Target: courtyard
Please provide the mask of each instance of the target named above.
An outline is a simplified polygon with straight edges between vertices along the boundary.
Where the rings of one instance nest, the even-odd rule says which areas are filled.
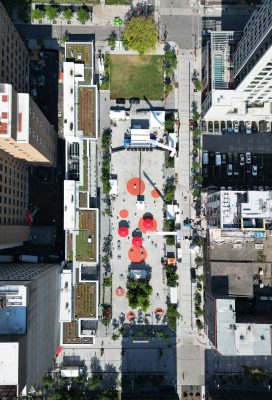
[[[165,157],[164,152],[156,149],[149,151],[142,150],[140,151],[132,151],[124,150],[112,152],[111,169],[111,174],[117,177],[117,193],[112,200],[111,230],[112,236],[112,256],[111,260],[112,274],[112,319],[121,322],[131,322],[155,324],[165,323],[165,315],[167,307],[167,296],[169,295],[161,259],[166,253],[166,249],[164,236],[155,234],[163,230],[163,219],[164,201],[161,195],[165,181],[164,161]],[[150,303],[146,308],[136,306],[135,308],[130,307],[127,298],[127,280],[128,276],[136,281],[143,281],[147,280],[153,289],[149,299]],[[117,127],[113,127],[112,136],[112,149],[120,148],[127,123],[126,121],[118,121]]]
[[[163,76],[163,57],[159,55],[144,56],[142,57],[135,55],[110,55],[110,90],[112,99],[121,98],[129,99],[130,98],[137,97],[141,99],[147,98],[149,100],[155,100],[162,99],[164,95]]]

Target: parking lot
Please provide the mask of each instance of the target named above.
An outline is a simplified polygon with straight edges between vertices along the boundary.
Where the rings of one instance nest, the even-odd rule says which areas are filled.
[[[221,153],[221,158],[224,162],[219,166],[215,166],[215,153],[210,151],[209,156],[208,165],[203,165],[202,169],[203,179],[203,187],[206,188],[213,186],[220,188],[224,187],[239,190],[239,189],[266,190],[272,190],[272,155],[268,154],[250,153],[251,159],[250,163],[242,162],[240,154],[246,154],[244,153],[229,152],[227,153]],[[229,164],[233,165],[231,169],[228,166]]]

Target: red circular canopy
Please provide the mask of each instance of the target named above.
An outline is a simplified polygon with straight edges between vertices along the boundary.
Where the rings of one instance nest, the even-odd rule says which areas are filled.
[[[129,231],[127,227],[123,226],[124,227],[120,227],[118,230],[118,232],[119,236],[124,237],[126,237],[128,235]]]
[[[143,242],[143,239],[141,237],[137,236],[133,237],[132,241],[132,245],[136,247],[141,247]]]
[[[153,227],[153,223],[154,225],[153,219],[147,218],[148,219],[144,219],[143,224],[146,230],[147,229],[152,229]]]

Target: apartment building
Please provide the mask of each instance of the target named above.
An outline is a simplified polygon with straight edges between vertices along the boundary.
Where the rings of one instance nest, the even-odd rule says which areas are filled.
[[[50,264],[11,263],[7,264],[0,264],[0,359],[1,363],[0,386],[0,397],[17,397],[22,394],[26,395],[32,387],[36,389],[40,387],[41,381],[53,361],[59,341],[59,314],[57,304],[59,304],[60,265]]]
[[[94,52],[92,42],[66,42],[65,47],[65,61],[63,65],[63,103],[64,133],[66,153],[66,179],[64,183],[64,222],[67,268],[63,270],[61,278],[60,318],[61,324],[61,346],[89,346],[95,344],[95,337],[97,328],[98,316],[99,289],[98,276],[99,248],[99,212],[97,208],[97,155],[98,111],[97,86],[93,84]]]
[[[235,32],[212,32],[210,40],[203,50],[203,81],[204,85],[202,109],[205,120],[230,120],[258,121],[262,120],[271,121],[271,106],[272,98],[271,91],[272,57],[272,0],[264,0],[262,4],[256,8],[245,27],[243,33]]]
[[[1,2],[0,3],[0,55],[1,59],[0,66],[0,82],[4,82],[12,84],[15,90],[19,92],[29,92],[29,52],[7,13]]]
[[[10,84],[0,83],[0,148],[7,153],[19,159],[33,163],[42,163],[56,165],[56,159],[57,135],[55,130],[40,110],[32,99],[28,93],[17,93]]]

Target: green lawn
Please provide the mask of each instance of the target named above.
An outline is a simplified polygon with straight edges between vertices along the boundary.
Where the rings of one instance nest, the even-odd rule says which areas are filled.
[[[91,243],[88,243],[88,230],[80,230],[78,235],[76,237],[76,260],[81,261],[90,261],[93,256],[92,247]]]
[[[138,97],[142,99],[145,97],[150,100],[157,100],[162,99],[164,95],[163,76],[163,57],[154,55],[141,57],[134,55],[110,55],[110,88],[111,98],[115,99],[121,97],[125,98]]]
[[[129,0],[105,0],[105,4],[108,5],[130,5],[131,3],[131,1]]]

